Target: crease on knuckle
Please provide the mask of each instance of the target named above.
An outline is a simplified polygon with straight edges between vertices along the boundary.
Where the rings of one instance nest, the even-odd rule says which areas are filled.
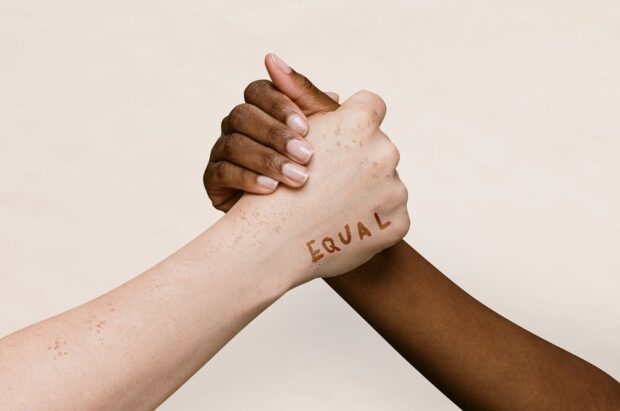
[[[281,173],[281,169],[283,161],[279,156],[272,153],[265,153],[262,155],[261,162],[266,170],[270,170],[276,173]]]
[[[262,93],[271,87],[271,82],[267,80],[256,80],[249,84],[244,91],[244,97],[245,101],[254,101],[259,98]]]
[[[300,80],[299,78],[300,85],[303,89],[308,90],[312,90],[314,89],[314,85],[313,84],[306,76],[300,75]]]
[[[241,136],[238,134],[231,134],[226,137],[223,141],[222,146],[223,157],[230,160],[234,157],[241,142]]]
[[[277,150],[284,150],[287,144],[290,139],[295,137],[289,132],[288,128],[283,126],[279,124],[274,124],[268,127],[269,145],[273,148]]]
[[[286,103],[282,101],[277,100],[270,103],[269,108],[269,114],[276,115],[286,116],[287,115],[293,111]]]
[[[224,178],[226,174],[225,165],[224,161],[220,161],[213,164],[213,168],[214,176],[220,180]]]
[[[231,111],[228,117],[231,125],[236,128],[245,122],[249,114],[249,104],[243,103],[234,107]]]

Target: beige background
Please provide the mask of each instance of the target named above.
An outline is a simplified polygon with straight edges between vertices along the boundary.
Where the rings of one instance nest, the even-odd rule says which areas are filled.
[[[264,75],[262,56],[273,50],[321,86],[346,96],[363,87],[380,93],[390,106],[384,128],[402,150],[400,173],[410,190],[413,227],[406,239],[462,287],[505,316],[620,377],[620,215],[620,141],[620,3],[616,1],[297,1],[238,2],[178,1],[44,1],[0,0],[0,335],[91,299],[137,274],[176,249],[220,216],[209,205],[201,185],[201,174],[222,117],[241,100],[244,85]],[[319,280],[288,294],[245,330],[161,408],[165,410],[213,409],[218,410],[450,410],[455,408]]]

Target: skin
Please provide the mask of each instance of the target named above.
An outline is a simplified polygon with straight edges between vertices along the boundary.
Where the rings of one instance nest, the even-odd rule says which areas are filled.
[[[399,153],[379,128],[386,107],[379,97],[367,92],[358,92],[337,110],[311,119],[312,130],[307,137],[315,149],[311,172],[330,184],[306,184],[303,190],[284,188],[269,196],[245,194],[224,217],[174,254],[144,273],[95,300],[0,339],[0,394],[3,409],[129,409],[152,409],[166,399],[258,314],[291,288],[320,276],[336,276],[352,269],[401,239],[408,230],[409,220],[406,209],[406,190],[395,173]],[[309,241],[322,248],[326,238],[335,238],[346,224],[355,225],[364,224],[372,234],[363,238],[353,230],[351,240],[337,251],[331,247],[322,249],[323,258],[315,262],[307,247]],[[375,221],[375,213],[382,218],[382,225]]]
[[[367,263],[344,275],[326,279],[327,283],[397,350],[412,365],[457,405],[463,409],[482,410],[620,410],[620,384],[602,370],[516,325],[482,304],[460,288],[434,267],[404,241],[380,253]],[[243,131],[252,139],[252,130],[264,127],[267,116],[284,124],[288,115],[302,111],[311,124],[313,116],[338,109],[337,97],[327,95],[319,90],[306,78],[287,67],[279,58],[268,54],[265,62],[272,81],[258,80],[246,88],[246,102],[264,111],[260,116],[246,116]],[[219,187],[218,195],[210,196],[215,206],[225,211],[239,190],[253,191],[253,180],[245,186],[232,186],[227,183],[227,176],[223,175],[216,179],[204,179],[207,192],[213,187]],[[224,121],[222,138],[237,129]],[[257,171],[246,162],[240,161],[235,166]],[[243,158],[250,158],[256,154],[246,150]],[[264,164],[271,164],[270,159],[262,156]],[[319,176],[312,175],[308,181],[315,181]]]

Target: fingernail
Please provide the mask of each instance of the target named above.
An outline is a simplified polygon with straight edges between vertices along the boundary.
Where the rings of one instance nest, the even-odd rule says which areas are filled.
[[[306,170],[302,167],[298,165],[291,163],[287,163],[282,167],[282,172],[285,176],[294,181],[302,184],[308,179],[308,174]]]
[[[292,72],[292,70],[290,66],[289,66],[281,59],[275,54],[270,52],[270,56],[272,60],[283,72],[288,74]]]
[[[302,140],[299,140],[295,138],[291,138],[287,144],[287,151],[294,157],[298,160],[303,162],[307,162],[313,154],[313,150],[311,146],[306,142]]]
[[[303,117],[297,114],[292,114],[287,118],[286,122],[288,126],[301,135],[304,136],[306,135],[308,127],[306,122]]]
[[[257,183],[262,186],[271,190],[276,188],[278,184],[278,181],[267,176],[259,175],[257,178]]]

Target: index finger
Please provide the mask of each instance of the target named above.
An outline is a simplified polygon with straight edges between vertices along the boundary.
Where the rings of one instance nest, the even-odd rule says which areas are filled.
[[[285,124],[299,134],[303,136],[308,132],[308,123],[306,117],[300,108],[287,96],[279,90],[269,80],[258,80],[249,84],[244,91],[244,98],[246,102],[257,107],[274,118]]]

